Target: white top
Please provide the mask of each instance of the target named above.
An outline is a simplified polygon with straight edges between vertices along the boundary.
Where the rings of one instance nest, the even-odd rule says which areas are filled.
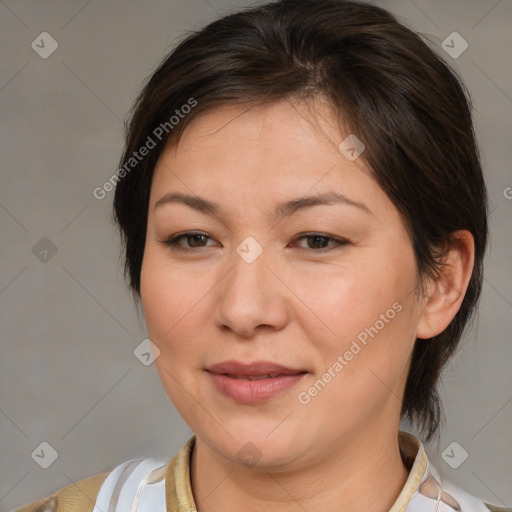
[[[116,467],[105,480],[99,492],[93,512],[114,512],[118,511],[129,512],[166,512],[165,487],[165,472],[168,462],[158,460],[151,458],[129,460]]]

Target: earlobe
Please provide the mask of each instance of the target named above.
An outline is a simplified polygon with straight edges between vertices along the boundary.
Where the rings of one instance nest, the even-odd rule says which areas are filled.
[[[448,326],[458,311],[462,303],[472,274],[474,263],[474,238],[468,230],[461,230],[453,233],[448,242],[449,246],[444,258],[438,267],[438,275],[429,281],[415,337],[422,339],[429,339],[443,332]]]

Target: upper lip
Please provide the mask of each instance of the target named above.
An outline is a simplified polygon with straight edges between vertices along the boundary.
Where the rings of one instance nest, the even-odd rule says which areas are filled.
[[[244,363],[232,360],[215,364],[206,370],[215,374],[222,374],[240,376],[253,376],[270,375],[274,376],[283,375],[296,375],[306,373],[305,370],[291,368],[270,362],[264,361],[258,361],[250,363]]]

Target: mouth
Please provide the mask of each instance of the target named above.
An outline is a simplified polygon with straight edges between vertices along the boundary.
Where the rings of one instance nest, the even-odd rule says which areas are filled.
[[[247,380],[252,381],[269,379],[275,378],[279,376],[279,374],[271,375],[273,374],[255,375],[241,375],[225,374],[221,374],[234,379],[243,380]]]
[[[224,395],[233,400],[240,403],[251,404],[263,402],[271,399],[295,386],[308,371],[292,368],[277,364],[263,361],[246,364],[235,361],[226,361],[210,367],[206,370],[210,375],[217,390]]]

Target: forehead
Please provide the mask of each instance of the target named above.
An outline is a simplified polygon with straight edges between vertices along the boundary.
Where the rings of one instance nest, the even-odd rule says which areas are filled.
[[[360,157],[352,162],[337,148],[346,136],[335,121],[331,111],[320,103],[312,104],[280,102],[258,106],[228,105],[215,108],[199,114],[188,124],[178,144],[168,144],[160,156],[155,169],[152,186],[152,205],[166,194],[177,192],[200,195],[216,202],[235,202],[235,196],[243,196],[247,202],[256,200],[265,210],[271,211],[276,204],[303,196],[337,191],[355,202],[377,204],[377,208],[389,208],[389,202]]]
[[[318,101],[313,103],[282,101],[258,106],[236,105],[223,105],[198,114],[186,127],[178,144],[171,140],[160,155],[155,171],[165,172],[172,164],[173,170],[191,171],[195,169],[202,174],[202,179],[214,178],[214,172],[221,173],[223,168],[233,178],[245,172],[245,179],[260,179],[268,173],[277,178],[281,175],[294,180],[304,177],[309,180],[327,173],[333,166],[337,166],[339,171],[360,171],[369,174],[362,160],[348,161],[340,152],[338,146],[345,138],[328,107]]]
[[[254,144],[271,149],[280,148],[282,152],[292,149],[291,157],[297,151],[306,151],[311,150],[315,152],[328,146],[336,154],[342,135],[332,112],[328,106],[319,100],[303,101],[281,100],[281,101],[254,106],[229,104],[216,107],[199,114],[191,121],[185,130],[178,146],[182,152],[200,146],[214,148],[218,145],[235,140],[244,143],[244,149],[249,150]]]

